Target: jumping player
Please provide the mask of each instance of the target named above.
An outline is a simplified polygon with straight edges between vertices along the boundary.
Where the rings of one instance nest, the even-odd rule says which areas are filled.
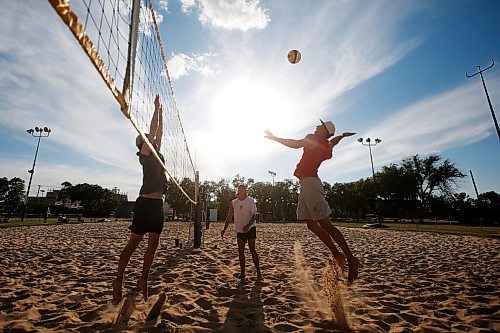
[[[317,126],[313,134],[309,134],[304,138],[299,140],[279,138],[273,135],[270,131],[266,131],[266,138],[280,143],[288,147],[296,149],[303,148],[303,153],[301,159],[297,165],[294,174],[299,179],[300,187],[300,191],[297,209],[297,215],[299,220],[306,220],[308,228],[317,235],[322,242],[329,248],[341,268],[344,268],[346,256],[349,265],[348,278],[350,284],[358,277],[359,260],[353,256],[345,239],[341,232],[332,224],[329,217],[331,210],[326,200],[323,186],[321,181],[318,176],[318,169],[322,162],[332,158],[333,148],[345,137],[353,136],[356,133],[346,132],[329,140],[335,133],[335,125],[330,121],[324,122],[320,120],[321,124]],[[334,241],[342,250],[344,255],[335,247]]]

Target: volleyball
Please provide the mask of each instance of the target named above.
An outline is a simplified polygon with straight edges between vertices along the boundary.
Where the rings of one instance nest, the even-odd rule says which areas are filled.
[[[291,50],[288,54],[288,58],[289,62],[293,64],[297,64],[300,61],[301,57],[301,53],[297,50]]]

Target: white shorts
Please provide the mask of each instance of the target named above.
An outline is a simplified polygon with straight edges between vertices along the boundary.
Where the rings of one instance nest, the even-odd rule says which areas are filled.
[[[297,216],[298,220],[321,220],[327,218],[332,212],[325,198],[324,188],[320,179],[316,177],[307,177],[300,180],[300,190],[297,209]]]

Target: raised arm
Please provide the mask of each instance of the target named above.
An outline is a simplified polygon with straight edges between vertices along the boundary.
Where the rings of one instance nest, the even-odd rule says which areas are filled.
[[[345,137],[351,136],[356,134],[357,133],[349,132],[345,132],[333,138],[329,141],[330,147],[332,149]]]
[[[154,141],[155,137],[156,137],[159,126],[159,115],[161,108],[159,99],[159,95],[156,95],[155,101],[154,102],[155,106],[155,110],[153,116],[151,120],[149,131],[149,138]]]
[[[156,148],[156,149],[160,150],[161,146],[163,131],[163,112],[162,105],[161,107],[160,105],[158,115],[159,113],[158,128],[154,140],[153,144]]]
[[[277,137],[274,135],[268,130],[266,130],[265,133],[265,138],[281,143],[281,144],[291,148],[297,149],[302,148],[309,145],[309,143],[307,139],[307,137],[303,139],[298,140],[292,139],[286,139]]]

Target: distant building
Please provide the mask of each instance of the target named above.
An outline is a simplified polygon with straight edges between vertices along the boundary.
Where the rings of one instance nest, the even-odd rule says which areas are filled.
[[[163,205],[164,215],[164,220],[173,220],[173,210],[167,202],[166,201]]]
[[[56,190],[54,189],[46,192],[46,196],[32,196],[28,197],[28,204],[31,205],[52,205],[56,204],[57,200],[58,194],[60,190]]]

